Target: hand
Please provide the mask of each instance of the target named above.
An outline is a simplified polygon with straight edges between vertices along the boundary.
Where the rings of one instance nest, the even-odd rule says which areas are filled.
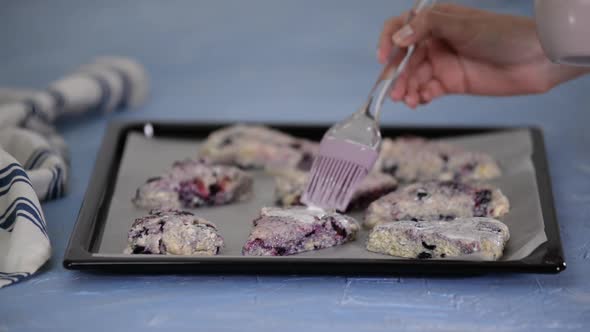
[[[408,65],[392,89],[391,96],[394,101],[404,101],[411,109],[420,104],[426,104],[439,97],[451,94],[465,94],[499,96],[538,93],[544,93],[559,83],[578,76],[588,70],[554,64],[549,61],[544,54],[537,36],[534,22],[529,18],[506,15],[449,4],[439,4],[430,9],[426,9],[418,13],[408,25],[404,25],[408,14],[392,18],[385,23],[380,39],[377,59],[384,64],[394,43],[403,48],[416,43],[416,49]]]

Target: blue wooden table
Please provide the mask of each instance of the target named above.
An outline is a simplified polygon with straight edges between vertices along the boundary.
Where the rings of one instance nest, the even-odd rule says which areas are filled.
[[[509,98],[449,97],[416,112],[391,103],[386,106],[384,121],[390,124],[467,124],[536,125],[544,128],[557,209],[568,268],[559,275],[494,275],[466,278],[396,277],[386,278],[263,276],[118,275],[71,272],[61,266],[64,250],[77,215],[106,123],[114,119],[147,117],[196,121],[239,120],[328,123],[338,120],[360,105],[379,68],[375,60],[376,41],[383,21],[411,5],[409,1],[271,1],[15,1],[2,3],[0,13],[0,85],[40,87],[99,54],[131,55],[145,64],[152,78],[153,92],[148,103],[136,112],[72,119],[58,126],[70,144],[73,168],[69,196],[43,205],[54,250],[52,259],[39,275],[0,291],[0,332],[41,329],[99,331],[167,327],[207,331],[298,331],[308,328],[330,331],[496,331],[587,330],[590,323],[590,144],[590,76],[571,82],[544,95]],[[503,12],[531,15],[532,1],[461,1]]]

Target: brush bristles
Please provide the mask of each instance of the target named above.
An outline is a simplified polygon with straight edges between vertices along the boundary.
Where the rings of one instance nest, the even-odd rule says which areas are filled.
[[[305,192],[302,198],[303,202],[306,204],[329,209],[335,208],[340,211],[345,211],[350,200],[358,183],[367,175],[369,170],[364,165],[360,165],[349,160],[343,160],[320,155],[316,159],[313,164],[311,171],[311,175]]]
[[[302,198],[302,202],[307,205],[331,210],[336,209],[340,211],[345,211],[359,182],[365,177],[373,166],[378,156],[377,149],[360,144],[326,135],[322,140],[320,145],[319,152],[312,165],[310,178],[308,180],[307,186]]]

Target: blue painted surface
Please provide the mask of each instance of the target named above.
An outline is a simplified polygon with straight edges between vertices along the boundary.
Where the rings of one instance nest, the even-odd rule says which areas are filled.
[[[345,331],[491,331],[588,330],[590,319],[590,221],[590,134],[590,77],[577,80],[541,96],[506,98],[453,97],[440,100],[416,113],[392,103],[386,106],[384,121],[393,124],[531,124],[544,128],[568,269],[560,275],[494,275],[470,278],[431,278],[411,277],[391,278],[212,276],[134,276],[102,275],[65,271],[60,263],[83,196],[106,123],[110,119],[150,117],[193,120],[332,122],[351,112],[362,101],[379,68],[374,59],[377,36],[384,19],[410,6],[409,1],[225,1],[22,1],[4,2],[0,11],[0,85],[40,87],[98,54],[132,55],[145,64],[152,77],[153,93],[149,103],[136,112],[69,120],[59,126],[70,145],[73,169],[69,196],[44,205],[54,252],[51,262],[35,277],[0,291],[0,331],[24,331],[49,327],[90,331],[123,330],[145,327],[170,327],[204,331],[259,330],[295,331],[312,326],[314,330]],[[503,12],[531,15],[532,1],[461,1]]]

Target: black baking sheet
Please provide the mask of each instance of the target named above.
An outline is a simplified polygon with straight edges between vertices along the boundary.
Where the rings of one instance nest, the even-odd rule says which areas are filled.
[[[499,160],[504,171],[502,178],[494,181],[510,199],[513,208],[505,221],[511,229],[512,237],[506,249],[506,254],[502,261],[492,262],[449,260],[436,261],[400,259],[368,252],[364,248],[367,233],[364,229],[356,241],[337,247],[285,257],[242,257],[240,250],[250,231],[252,221],[261,206],[272,205],[273,180],[262,172],[256,173],[255,198],[250,201],[228,206],[193,210],[216,223],[226,241],[226,246],[217,257],[197,257],[126,255],[122,253],[126,243],[126,233],[134,219],[146,213],[130,204],[130,200],[135,190],[145,179],[159,174],[175,160],[195,156],[198,144],[207,134],[223,125],[158,123],[150,123],[154,133],[154,137],[145,137],[144,132],[146,122],[131,123],[115,123],[110,126],[97,161],[97,165],[68,248],[64,262],[67,268],[77,269],[92,268],[138,271],[150,270],[155,271],[186,270],[196,272],[259,273],[347,273],[360,274],[412,272],[429,273],[467,273],[493,271],[558,272],[565,268],[553,207],[542,138],[539,130],[528,128],[382,128],[383,136],[392,137],[402,134],[412,134],[451,141],[471,149],[488,152]],[[327,128],[316,126],[274,126],[276,128],[298,136],[318,140]],[[360,221],[362,214],[352,214]]]

